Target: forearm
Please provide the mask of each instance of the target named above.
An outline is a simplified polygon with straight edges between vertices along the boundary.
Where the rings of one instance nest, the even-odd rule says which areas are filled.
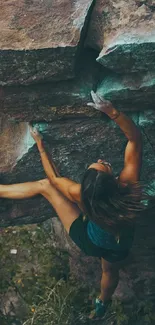
[[[123,113],[118,111],[114,108],[112,108],[112,110],[107,114],[121,129],[127,138],[128,140],[132,141],[136,140],[136,141],[141,139],[141,134],[140,130],[130,118]]]
[[[55,178],[60,176],[58,171],[53,161],[49,160],[48,154],[46,153],[44,145],[42,140],[41,140],[37,142],[37,146],[39,151],[42,163],[44,170],[47,176],[51,182],[54,182]]]

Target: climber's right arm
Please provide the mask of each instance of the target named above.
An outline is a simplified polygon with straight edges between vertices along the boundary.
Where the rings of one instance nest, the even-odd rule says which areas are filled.
[[[135,124],[128,116],[123,113],[118,111],[114,108],[110,102],[109,107],[106,113],[120,128],[121,129],[128,140],[125,151],[124,158],[124,167],[120,174],[119,178],[120,182],[125,183],[134,182],[139,181],[142,162],[142,138],[140,130]]]

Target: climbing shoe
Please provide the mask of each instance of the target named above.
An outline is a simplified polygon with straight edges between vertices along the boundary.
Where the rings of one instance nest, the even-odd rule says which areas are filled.
[[[90,321],[91,320],[95,320],[104,318],[105,314],[106,314],[107,310],[111,303],[111,301],[107,302],[108,303],[103,303],[103,301],[98,298],[96,298],[94,303],[95,307],[94,310],[92,310],[89,316]]]

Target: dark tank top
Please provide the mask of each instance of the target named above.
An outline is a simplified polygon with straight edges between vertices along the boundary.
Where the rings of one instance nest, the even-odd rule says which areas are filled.
[[[88,221],[87,228],[87,232],[90,239],[94,244],[102,248],[107,249],[115,250],[120,251],[130,249],[132,246],[133,241],[134,237],[134,227],[130,228],[119,236],[119,238],[115,237],[115,235],[103,229],[95,223],[91,221]]]
[[[133,243],[134,235],[134,225],[131,227],[130,227],[120,235],[118,239],[114,234],[113,234],[103,229],[95,223],[89,220],[87,226],[87,232],[89,237],[94,244],[102,248],[114,250],[121,251],[127,250],[131,248]],[[116,175],[116,179],[119,180],[119,175]]]

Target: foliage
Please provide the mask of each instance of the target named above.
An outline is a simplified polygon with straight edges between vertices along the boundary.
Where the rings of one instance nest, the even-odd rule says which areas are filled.
[[[64,280],[60,280],[51,288],[47,288],[45,298],[41,300],[38,306],[34,306],[35,310],[33,316],[26,321],[23,325],[43,325],[41,324],[48,325],[72,325],[81,324],[82,318],[82,313],[85,314],[86,310],[86,306],[83,300],[84,296],[82,294],[82,287],[76,287],[74,283],[68,282],[67,284]],[[81,298],[82,295],[82,300]]]
[[[83,285],[77,286],[76,282],[71,278],[69,266],[69,256],[67,252],[53,247],[52,242],[52,235],[41,226],[37,225],[27,226],[1,229],[0,244],[0,277],[1,281],[0,292],[2,298],[11,288],[17,293],[20,300],[20,305],[15,307],[21,308],[22,303],[25,307],[25,313],[16,311],[18,312],[18,317],[8,314],[4,315],[2,309],[0,312],[0,324],[3,325],[22,324],[17,320],[21,320],[23,325],[73,325],[90,324],[88,320],[88,315],[93,306],[89,304],[88,295],[95,298],[97,294],[95,290],[90,293],[88,289]],[[114,300],[112,306],[104,320],[104,324],[125,325],[151,325],[155,323],[155,314],[153,304],[149,302],[135,302],[132,307],[126,306],[117,300]],[[103,322],[95,322],[99,325]]]
[[[126,313],[124,309],[123,304],[119,301],[118,300],[114,300],[112,305],[112,309],[115,314],[115,318],[117,321],[117,325],[128,325],[129,323],[129,317]]]
[[[44,299],[47,294],[47,288],[52,288],[55,284],[55,283],[61,279],[67,280],[69,276],[69,265],[68,261],[69,257],[67,252],[55,248],[51,245],[52,239],[50,234],[41,227],[37,226],[25,227],[8,228],[4,230],[1,230],[0,243],[0,258],[1,262],[0,267],[0,276],[1,280],[0,293],[3,296],[10,288],[14,289],[25,303],[28,310],[29,310],[29,314],[33,313],[34,307]],[[13,249],[15,254],[11,254]]]
[[[118,300],[114,300],[112,306],[112,308],[111,313],[115,314],[115,321],[116,325],[154,325],[155,323],[155,316],[154,305],[152,302],[146,301],[139,301],[133,302],[133,306],[128,305],[124,305]]]

